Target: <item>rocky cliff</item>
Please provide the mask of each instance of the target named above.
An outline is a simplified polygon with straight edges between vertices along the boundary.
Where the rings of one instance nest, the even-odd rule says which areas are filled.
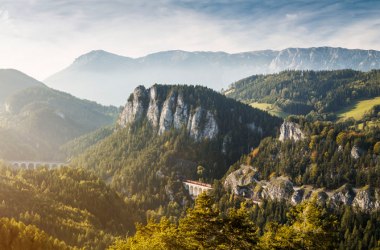
[[[160,135],[172,128],[178,129],[185,127],[188,131],[191,137],[196,140],[209,139],[213,139],[218,135],[219,129],[215,115],[212,111],[201,106],[195,107],[185,103],[183,94],[176,91],[171,91],[168,95],[165,100],[160,99],[158,93],[158,87],[154,86],[149,89],[146,89],[142,86],[138,86],[134,91],[132,95],[120,116],[118,124],[123,127],[129,124],[141,121],[143,117],[146,117],[148,121],[157,131]]]
[[[333,207],[338,207],[342,205],[348,205],[365,212],[376,211],[380,211],[380,189],[376,188],[370,188],[367,186],[359,189],[353,188],[347,184],[335,190],[328,190],[321,188],[316,188],[309,185],[299,186],[295,186],[289,178],[285,176],[273,177],[269,180],[259,180],[259,176],[257,173],[256,169],[250,166],[241,166],[241,168],[229,174],[225,179],[224,184],[225,188],[230,190],[236,194],[252,200],[256,202],[260,202],[265,199],[276,200],[278,201],[283,200],[287,201],[294,205],[298,204],[312,197],[316,197],[318,201],[330,204]]]
[[[298,124],[291,122],[286,121],[281,125],[280,129],[280,133],[279,140],[281,141],[290,140],[297,141],[302,139],[306,137],[305,136],[303,132],[301,130]]]
[[[118,123],[121,127],[125,127],[130,124],[135,124],[145,119],[157,132],[160,135],[171,129],[178,129],[185,128],[189,134],[194,140],[199,141],[206,139],[213,140],[219,135],[224,136],[223,143],[223,151],[227,152],[227,147],[231,139],[230,132],[235,129],[239,129],[243,126],[243,130],[249,131],[256,134],[260,137],[273,132],[268,126],[264,132],[263,123],[267,122],[271,123],[272,128],[277,125],[279,120],[264,113],[237,102],[229,99],[209,89],[203,87],[181,86],[171,86],[155,85],[148,89],[142,86],[136,88],[129,98],[127,103],[119,116]],[[229,108],[224,109],[224,105]]]

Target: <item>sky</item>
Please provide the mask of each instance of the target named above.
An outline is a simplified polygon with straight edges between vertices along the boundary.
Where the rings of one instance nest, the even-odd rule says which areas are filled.
[[[41,81],[71,64],[79,56],[92,50],[100,49],[130,57],[138,57],[158,51],[179,49],[190,51],[225,51],[231,53],[268,49],[278,50],[290,47],[307,47],[326,46],[380,50],[380,0],[357,1],[353,0],[269,0],[265,1],[253,0],[215,1],[207,0],[57,0],[0,0],[0,68],[15,68]]]

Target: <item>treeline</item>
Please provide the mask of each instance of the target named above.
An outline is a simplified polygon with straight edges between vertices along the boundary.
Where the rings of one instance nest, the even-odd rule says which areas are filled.
[[[119,240],[109,249],[331,249],[337,247],[339,236],[336,232],[337,224],[337,218],[322,207],[314,200],[297,206],[289,210],[286,219],[286,223],[281,223],[273,221],[266,224],[262,233],[258,227],[252,219],[250,215],[253,207],[247,207],[243,202],[239,208],[232,208],[223,214],[215,205],[213,197],[203,194],[197,198],[194,208],[188,210],[185,216],[179,220],[178,224],[174,224],[164,218],[159,222],[150,221],[146,226],[139,225],[135,235],[124,240]]]
[[[255,101],[273,104],[279,107],[284,111],[291,114],[304,115],[308,114],[313,111],[319,114],[326,114],[334,112],[352,103],[357,100],[379,96],[380,94],[380,70],[373,70],[369,72],[362,72],[350,70],[337,70],[335,71],[285,71],[277,74],[265,75],[257,75],[246,78],[235,83],[225,93],[229,97],[246,102],[250,102]]]

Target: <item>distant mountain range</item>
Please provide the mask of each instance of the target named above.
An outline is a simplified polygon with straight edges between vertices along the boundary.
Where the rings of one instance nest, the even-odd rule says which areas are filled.
[[[230,54],[223,52],[190,52],[177,50],[160,52],[137,58],[126,57],[99,50],[90,52],[79,57],[67,68],[47,78],[44,82],[52,87],[72,94],[79,97],[97,101],[104,104],[123,105],[127,102],[126,98],[136,86],[141,85],[149,86],[154,83],[169,84],[183,84],[204,85],[219,90],[236,81],[251,75],[273,73],[289,69],[300,70],[324,70],[351,69],[363,71],[380,68],[380,51],[337,48],[327,47],[317,47],[315,48],[290,48],[278,51],[268,50]]]

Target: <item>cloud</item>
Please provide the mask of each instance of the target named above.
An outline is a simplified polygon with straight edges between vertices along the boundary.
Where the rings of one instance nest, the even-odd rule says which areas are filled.
[[[272,0],[263,1],[255,0],[220,1],[160,0],[152,1],[148,0],[130,1],[112,0],[114,1],[98,0],[87,1],[81,0],[62,0],[8,1],[0,1],[0,36],[2,43],[0,47],[0,67],[14,67],[41,79],[65,67],[80,55],[94,49],[102,49],[123,55],[136,57],[162,50],[178,49],[189,50],[205,50],[235,52],[264,49],[282,49],[288,47],[334,46],[353,48],[380,49],[380,35],[378,30],[380,11],[380,1],[296,0],[292,1]]]
[[[0,10],[0,22],[5,23],[9,23],[9,14],[7,10]]]

